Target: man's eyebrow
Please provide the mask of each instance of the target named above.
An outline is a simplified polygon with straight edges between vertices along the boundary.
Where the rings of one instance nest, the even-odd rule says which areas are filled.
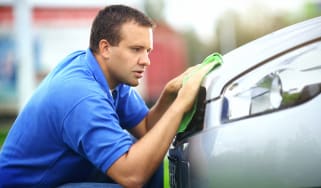
[[[128,46],[131,48],[135,48],[146,49],[149,51],[150,51],[153,49],[149,47],[148,49],[146,46],[141,45],[137,45],[133,44],[133,45]]]

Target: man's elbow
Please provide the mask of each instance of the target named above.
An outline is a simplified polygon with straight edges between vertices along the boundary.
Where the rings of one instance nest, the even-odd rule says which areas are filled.
[[[139,188],[143,187],[146,181],[145,182],[144,178],[139,177],[135,175],[135,176],[125,178],[126,180],[124,181],[124,185],[122,185],[123,187],[134,188]]]
[[[143,176],[136,174],[135,175],[119,177],[115,178],[115,181],[123,187],[128,188],[126,187],[131,188],[139,188],[143,187],[146,182],[146,180]]]

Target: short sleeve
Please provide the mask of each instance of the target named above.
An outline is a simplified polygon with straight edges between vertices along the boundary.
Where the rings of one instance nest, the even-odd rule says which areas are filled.
[[[145,102],[136,90],[126,85],[121,85],[123,86],[119,88],[119,97],[117,107],[117,114],[118,114],[121,126],[126,129],[130,129],[132,128],[142,121],[148,113],[149,110]]]

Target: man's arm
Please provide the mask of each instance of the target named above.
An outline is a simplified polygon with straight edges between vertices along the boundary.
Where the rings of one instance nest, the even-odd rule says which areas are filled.
[[[153,107],[150,110],[147,116],[136,126],[132,129],[128,131],[138,139],[145,135],[156,123],[163,115],[176,98],[179,90],[182,86],[183,78],[192,71],[195,67],[191,67],[188,69],[183,73],[178,76],[167,83],[160,96]]]
[[[183,85],[179,84],[180,89],[173,84],[168,84],[155,106],[148,115],[148,117],[142,122],[140,126],[145,126],[145,133],[143,137],[143,132],[138,132],[139,136],[142,136],[136,143],[132,145],[128,152],[122,156],[105,172],[118,183],[125,187],[142,187],[144,184],[151,176],[159,166],[163,160],[174,137],[184,114],[186,112],[192,107],[203,77],[212,67],[213,65],[209,64],[200,70]],[[177,80],[182,81],[182,75],[180,75]],[[171,94],[175,94],[175,97],[171,98]],[[194,67],[186,72],[189,72],[196,67]],[[171,92],[176,90],[176,92]]]

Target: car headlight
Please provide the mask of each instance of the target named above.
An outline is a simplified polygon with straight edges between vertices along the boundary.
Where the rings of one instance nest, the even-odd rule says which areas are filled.
[[[247,73],[236,80],[226,87],[223,94],[224,101],[222,113],[223,121],[228,121],[276,111],[295,106],[303,103],[311,99],[321,93],[321,45],[318,43],[291,52],[265,64]]]

